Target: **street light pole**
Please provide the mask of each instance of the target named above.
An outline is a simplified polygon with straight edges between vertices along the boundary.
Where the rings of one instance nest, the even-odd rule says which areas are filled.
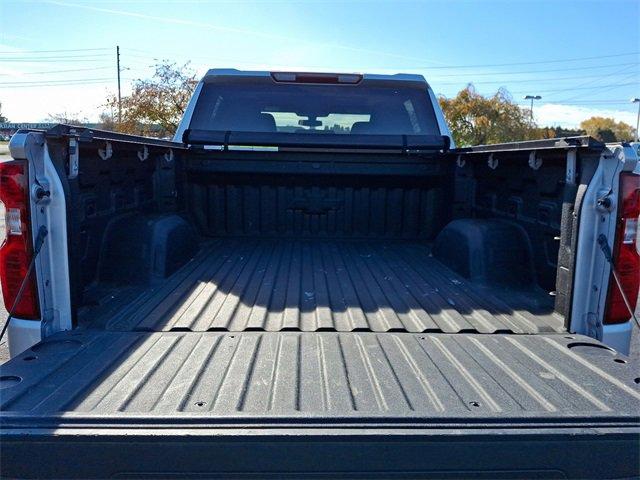
[[[534,100],[540,100],[542,97],[538,95],[527,95],[523,98],[526,100],[530,100],[530,112],[531,120],[532,124],[534,120],[533,113],[533,104]]]
[[[533,107],[534,97],[531,97],[530,112],[531,120],[533,123]]]
[[[636,125],[636,141],[640,142],[640,133],[639,129],[640,125],[640,98],[632,98],[631,101],[633,103],[638,103],[638,111]]]

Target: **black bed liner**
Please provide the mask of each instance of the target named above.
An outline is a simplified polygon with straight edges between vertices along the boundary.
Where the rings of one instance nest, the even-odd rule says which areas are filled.
[[[433,257],[427,244],[397,241],[359,241],[223,238],[207,245],[189,264],[167,281],[153,288],[127,288],[107,291],[104,302],[81,312],[81,321],[90,327],[122,331],[287,331],[320,331],[532,333],[565,331],[562,317],[553,311],[553,299],[541,290],[518,291],[474,284],[459,276]]]
[[[62,411],[68,421],[94,415],[145,414],[176,420],[193,416],[203,420],[252,418],[304,417],[310,422],[332,418],[372,419],[381,418],[419,419],[420,423],[482,418],[500,423],[508,420],[535,424],[561,418],[569,424],[584,425],[587,416],[589,425],[636,422],[640,413],[640,388],[633,367],[613,351],[586,337],[554,334],[522,335],[296,332],[252,332],[234,333],[212,332],[104,332],[88,330],[54,335],[1,367],[3,376],[21,380],[5,381],[1,399],[4,425],[11,424],[13,414],[48,424]]]
[[[254,478],[338,478],[632,478],[640,460],[640,388],[637,367],[590,338],[564,334],[473,334],[337,332],[124,332],[87,330],[56,334],[2,366],[1,412],[3,474],[12,477],[59,477],[230,478],[242,474]]]

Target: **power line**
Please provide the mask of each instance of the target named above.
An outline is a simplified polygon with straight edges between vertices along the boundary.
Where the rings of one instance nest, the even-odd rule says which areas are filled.
[[[553,94],[570,91],[603,89],[607,91],[626,86],[637,85],[637,82],[589,86],[585,86],[620,73],[616,71],[605,75],[601,74],[541,79],[498,80],[471,82],[477,84],[524,83],[551,82],[587,78],[595,78],[597,80],[580,84],[571,88],[567,88],[548,90],[535,90],[541,93]],[[30,62],[34,63],[43,62],[104,62],[102,58],[112,55],[107,53],[84,53],[77,55],[58,55],[48,56],[0,58],[9,62]],[[109,78],[82,78],[80,79],[0,82],[0,88],[21,88],[95,84],[113,81]],[[496,64],[488,65],[470,65],[415,67],[427,70],[464,68],[499,67],[519,65],[536,65],[540,64],[568,62],[628,56],[639,54],[635,52],[603,56],[595,56],[570,59]],[[490,73],[484,72],[474,74],[470,72],[465,74],[471,76],[534,74],[552,72],[578,71],[621,67],[625,70],[632,66],[639,67],[638,61],[629,63],[576,67],[553,69]],[[0,54],[29,54],[52,53],[85,52],[100,52],[109,49],[105,48],[94,48],[92,49],[40,50],[17,52],[0,52]],[[55,73],[68,73],[86,71],[105,70],[113,67],[99,66],[87,68],[54,70],[34,72],[24,72],[24,75],[31,75]],[[147,53],[146,51],[133,48],[125,50],[123,54],[130,57],[148,59],[148,56],[127,52],[129,51]],[[557,103],[569,104],[583,95],[578,95]],[[435,74],[439,77],[460,77],[460,74]],[[615,104],[609,101],[601,101],[593,100],[591,104]],[[438,85],[455,85],[462,82],[446,82]],[[636,74],[621,75],[625,79]],[[193,56],[187,58],[210,58],[201,56]],[[589,100],[577,100],[575,105]],[[518,95],[527,92],[511,92]],[[616,101],[615,105],[625,103]]]
[[[102,51],[111,50],[108,48],[88,48],[84,49],[69,49],[47,50],[31,50],[9,51],[0,51],[0,54],[29,54],[52,53],[74,52],[93,51]]]
[[[8,86],[0,85],[0,89],[11,89],[34,88],[39,88],[62,87],[66,87],[83,85],[93,85],[108,84],[112,81],[98,81],[96,82],[84,82],[61,84],[53,84],[31,85],[24,85]]]
[[[557,63],[565,61],[575,61],[589,59],[608,58],[635,55],[635,53],[613,55],[560,60],[553,60],[534,62],[525,62],[484,65],[435,66],[410,67],[394,67],[398,69],[419,70],[428,71],[438,69],[473,68],[521,65],[529,65],[549,63]],[[19,58],[0,58],[10,62],[58,62],[62,60],[66,62],[91,61],[99,61],[94,58],[109,57],[108,53],[54,56],[29,57]],[[576,67],[557,69],[533,70],[510,72],[483,72],[473,73],[473,77],[482,76],[511,75],[537,73],[589,70],[622,66],[640,66],[638,62],[629,63]],[[138,49],[128,49],[121,53],[129,57],[144,59],[155,59],[166,58],[166,55],[154,55],[150,52]],[[195,59],[206,59],[210,62],[230,61],[224,59],[205,56],[179,55],[184,58]],[[84,51],[101,51],[106,49],[72,49],[68,50],[60,50],[61,52]],[[439,74],[435,77],[459,77],[461,74]],[[141,55],[129,53],[127,51],[147,53],[147,55]],[[240,63],[258,63],[262,64],[265,62],[252,62],[244,60]],[[24,52],[4,52],[19,54]],[[314,69],[320,66],[313,66]],[[39,51],[31,51],[34,53]]]
[[[22,85],[10,86],[0,85],[0,89],[10,89],[33,88],[38,88],[61,87],[65,87],[76,86],[83,85],[81,86],[90,85],[99,85],[103,84],[106,85],[110,84],[114,81],[111,79],[102,81],[74,82],[71,82],[63,84],[62,83],[56,84],[26,85]]]
[[[102,80],[106,80],[110,78],[104,77],[102,78],[93,78],[79,79],[57,80],[46,80],[24,81],[20,81],[0,82],[0,85],[17,84],[17,85],[26,84],[54,83],[63,83],[71,81],[85,81]]]
[[[553,96],[566,91],[585,90],[593,90],[610,87],[617,88],[622,86],[635,85],[635,83],[627,83],[600,85],[594,85],[592,84],[606,80],[611,77],[616,77],[620,81],[624,81],[632,79],[636,76],[635,72],[623,74],[620,73],[627,68],[605,75],[592,75],[597,79],[575,85],[569,88],[565,88],[550,90],[540,90],[536,85],[535,92],[546,93],[546,97]],[[534,80],[522,80],[520,81],[509,81],[509,83],[529,83],[539,85],[539,83]],[[514,94],[522,94],[527,92],[519,92],[508,92]],[[477,82],[479,83],[492,84],[498,82]],[[582,94],[572,98],[579,98],[584,94]],[[574,78],[585,78],[584,76],[582,77],[571,77]],[[543,80],[542,83],[552,80]],[[552,81],[563,80],[561,79],[556,79]],[[503,84],[507,82],[499,82]],[[439,86],[444,84],[436,84]],[[473,81],[472,84],[476,85]]]
[[[90,68],[73,69],[57,70],[52,70],[33,72],[20,72],[20,75],[30,75],[43,74],[60,73],[81,72],[88,71],[103,70],[113,68],[111,67],[92,67]],[[0,74],[0,75],[5,76],[16,76],[11,74]]]
[[[486,84],[517,83],[527,83],[546,82],[550,82],[588,78],[604,78],[618,74],[620,71],[628,69],[628,66],[623,69],[607,75],[600,74],[564,77],[537,79],[533,78],[512,80],[497,80],[473,82],[475,81],[467,82],[463,81],[455,82],[441,82],[433,81],[431,82],[440,86],[459,85],[462,83],[471,83],[475,85]]]
[[[476,82],[468,79],[472,77],[485,76],[496,76],[545,73],[573,71],[596,70],[601,70],[609,68],[622,67],[628,68],[633,66],[640,67],[640,63],[636,62],[602,65],[584,67],[567,68],[540,70],[531,70],[511,72],[490,72],[455,74],[443,74],[427,75],[427,80],[438,85],[458,85],[462,83],[473,83],[474,85],[485,84],[495,84],[506,83],[506,80],[488,81],[482,81]],[[465,74],[465,79],[457,82],[439,82],[436,78],[455,77],[460,77]],[[124,53],[128,57],[150,60],[159,60],[160,57],[153,58],[149,56]],[[568,79],[580,79],[586,76],[582,76],[558,78],[546,79],[541,79],[541,81],[552,81]],[[508,83],[524,83],[538,81],[537,79],[527,80],[517,79]],[[220,62],[220,59],[209,58],[211,63]],[[406,70],[429,70],[425,68],[410,68]],[[310,66],[300,66],[300,68],[317,68]],[[602,77],[602,73],[590,77]],[[187,58],[205,58],[191,56]],[[251,62],[243,61],[240,63],[253,63]],[[399,66],[398,70],[403,69]],[[264,62],[259,63],[264,65]]]
[[[617,85],[615,86],[610,86],[609,88],[605,88],[608,86],[600,86],[595,88],[602,88],[604,89],[597,93],[602,94],[616,89],[620,87]],[[583,96],[581,95],[576,95],[564,100],[566,101],[570,101],[575,100]]]
[[[532,65],[552,63],[562,63],[578,61],[590,60],[607,58],[624,57],[622,56],[640,55],[640,52],[633,52],[629,53],[625,53],[610,55],[585,57],[565,59],[550,60],[530,62],[517,62],[513,63],[491,64],[461,65],[439,66],[420,67],[420,68],[439,69],[468,68],[500,67],[524,65]]]
[[[556,63],[597,59],[611,58],[634,55],[638,55],[638,52],[632,53],[619,54],[604,56],[585,57],[572,59],[543,61],[535,62],[524,62],[499,64],[443,66],[411,66],[383,67],[387,68],[411,70],[422,70],[472,68],[530,65],[549,63]],[[264,61],[229,59],[218,57],[192,55],[177,53],[172,53],[168,55],[162,54],[157,55],[150,51],[133,48],[127,48],[127,52],[133,51],[145,54],[145,55],[126,53],[129,57],[145,59],[156,59],[165,58],[168,56],[185,58],[190,60],[197,59],[213,62],[220,62],[233,61],[243,63],[264,65]],[[498,74],[513,74],[547,72],[562,72],[568,70],[585,70],[612,67],[633,65],[640,66],[638,61],[628,63],[566,68],[559,69],[535,70],[531,70],[515,72],[498,72]],[[328,68],[328,65],[300,65],[299,68]],[[445,77],[459,76],[461,74],[438,74],[438,76]],[[496,75],[495,72],[488,73],[485,72],[474,75]]]
[[[498,67],[525,65],[536,65],[554,63],[561,63],[610,58],[616,58],[635,55],[640,55],[640,52],[630,52],[617,54],[582,57],[548,60],[544,60],[529,62],[516,62],[493,64],[450,65],[430,66],[420,66],[412,68],[431,69],[448,69],[471,68]],[[57,49],[47,50],[31,50],[9,51],[0,51],[0,55],[26,55],[48,53],[94,52],[107,51],[111,49],[107,47],[100,47],[98,48]],[[155,57],[161,57],[164,55],[157,55],[151,51],[133,48],[129,48],[128,50],[145,54]],[[212,59],[207,56],[187,56],[191,58]],[[264,63],[262,62],[253,62],[256,63]]]
[[[83,59],[106,57],[111,56],[108,54],[82,54],[80,55],[60,55],[50,56],[28,57],[20,58],[10,57],[4,58],[0,57],[0,60],[8,61],[12,62],[23,61],[33,62],[53,60],[59,60],[72,59],[85,58]]]
[[[605,68],[628,66],[634,65],[635,66],[640,67],[640,62],[630,62],[630,63],[599,65],[584,67],[576,67],[556,69],[537,70],[533,70],[510,72],[479,72],[465,73],[465,75],[482,76],[511,75],[539,73],[563,72],[568,71],[597,70]],[[448,77],[458,77],[461,75],[459,74],[437,74],[436,76],[441,78]],[[429,69],[420,69],[424,71]]]
[[[33,63],[31,64],[46,63],[62,64],[73,63],[105,63],[108,61],[105,59],[101,59],[95,58],[93,59],[65,59],[37,60],[30,60],[22,59],[16,60],[0,59],[0,61],[3,61],[7,63]]]
[[[612,87],[637,86],[639,82],[629,82],[631,83],[612,84],[587,87],[577,87],[561,89],[553,90],[536,90],[536,92],[541,93],[551,93],[568,91],[581,90],[583,89],[588,90],[603,88]],[[515,94],[523,94],[528,93],[525,91],[518,92],[509,92]]]
[[[628,99],[627,100],[614,102],[602,101],[604,102],[592,101],[556,101],[546,103],[548,104],[567,105],[571,105],[582,106],[580,105],[589,106],[608,105],[613,106],[618,105],[622,106],[626,106],[631,105]]]
[[[591,85],[594,90],[602,87],[606,87],[608,85],[602,85],[601,82],[606,81],[610,77],[616,75],[618,76],[619,81],[633,80],[636,76],[635,72],[620,75],[621,70],[617,72],[609,75],[603,76],[601,78],[580,83],[574,86],[571,90],[579,90],[584,89],[585,86],[589,86]],[[550,94],[550,96],[558,94],[555,92]]]
[[[622,100],[577,100],[573,101],[559,100],[555,100],[547,102],[543,102],[544,104],[549,105],[600,105],[598,104],[607,105],[628,105],[630,100],[624,99]],[[520,102],[519,105],[526,106],[528,107],[528,103]]]
[[[82,85],[93,84],[108,84],[113,82],[113,78],[109,77],[104,79],[85,79],[61,81],[45,81],[33,83],[18,82],[14,83],[0,83],[0,88],[4,88],[8,89],[19,88],[45,87],[62,86]],[[132,78],[124,78],[124,80],[132,81]]]
[[[629,102],[629,98],[625,96],[625,98],[621,98],[611,99],[612,98],[606,99],[597,99],[585,100],[581,100],[579,101],[592,102],[598,102],[602,101],[613,102],[624,102],[628,103]]]
[[[614,58],[635,55],[640,55],[640,52],[631,52],[629,53],[624,53],[600,56],[580,57],[565,59],[548,60],[529,62],[521,62],[494,64],[451,65],[425,66],[412,66],[411,69],[448,69],[471,68],[498,67],[525,65],[531,65],[551,63],[560,63],[609,58]],[[172,56],[180,56],[188,58],[210,60],[217,61],[221,60],[226,61],[225,59],[219,58],[213,58],[208,56],[186,55],[173,53]],[[164,56],[163,54],[159,55],[147,50],[132,48],[126,50],[145,54],[152,58],[160,58]],[[242,63],[264,63],[264,61],[244,61],[243,59]],[[319,66],[313,66],[314,68]]]

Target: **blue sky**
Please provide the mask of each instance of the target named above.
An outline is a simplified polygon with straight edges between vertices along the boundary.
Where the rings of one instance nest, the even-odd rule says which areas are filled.
[[[115,46],[120,44],[125,94],[132,79],[150,76],[155,59],[167,59],[182,63],[190,60],[194,69],[200,74],[210,67],[422,73],[438,93],[453,96],[470,81],[484,94],[491,94],[503,85],[520,104],[525,93],[542,95],[534,110],[540,124],[572,126],[594,114],[606,115],[635,124],[636,107],[628,99],[640,96],[640,2],[633,0],[583,1],[383,1],[281,0],[191,1],[173,2],[157,0],[97,1],[68,0],[34,1],[0,0],[0,98],[4,114],[14,121],[42,121],[50,114],[73,112],[94,121],[107,93],[115,90]]]

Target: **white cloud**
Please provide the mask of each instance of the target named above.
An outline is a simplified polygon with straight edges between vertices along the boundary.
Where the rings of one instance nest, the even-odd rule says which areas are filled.
[[[67,86],[20,88],[0,88],[0,99],[2,103],[2,113],[12,122],[38,122],[45,121],[49,115],[65,113],[73,114],[77,113],[81,117],[85,117],[92,121],[96,121],[103,109],[108,90],[113,91],[113,88],[109,89],[102,85],[84,85],[80,86]]]
[[[636,113],[622,110],[603,109],[584,106],[553,104],[543,104],[538,106],[534,106],[534,116],[537,123],[542,126],[560,126],[566,128],[578,128],[581,122],[593,116],[611,117],[618,121],[622,121],[633,126],[636,124]]]

